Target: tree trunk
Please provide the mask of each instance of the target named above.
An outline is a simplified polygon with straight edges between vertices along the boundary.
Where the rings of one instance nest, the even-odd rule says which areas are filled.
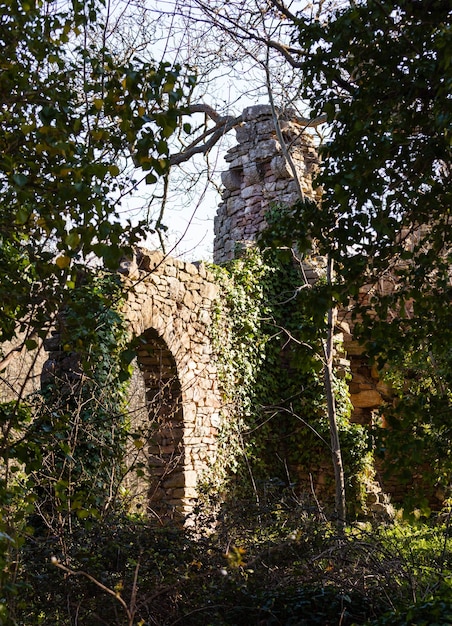
[[[335,480],[335,505],[338,518],[338,525],[344,528],[346,521],[346,501],[344,473],[336,415],[336,410],[333,386],[334,324],[336,308],[330,307],[328,311],[327,322],[327,340],[323,342],[324,362],[324,387],[326,399],[330,434],[331,448]],[[290,167],[297,186],[299,196],[301,201],[305,201],[297,170],[288,150],[279,124],[271,88],[269,71],[267,66],[267,88],[277,135],[285,158]],[[333,259],[328,255],[326,277],[328,286],[331,286],[333,281]]]
[[[331,445],[332,458],[334,470],[335,482],[335,502],[338,519],[338,526],[344,527],[346,520],[346,507],[345,484],[344,474],[338,429],[336,417],[336,411],[333,384],[333,364],[334,348],[333,343],[335,310],[332,306],[328,311],[327,330],[327,338],[324,347],[325,364],[324,365],[324,382],[327,406]],[[329,257],[327,261],[327,281],[330,286],[332,282],[333,266],[333,260]]]

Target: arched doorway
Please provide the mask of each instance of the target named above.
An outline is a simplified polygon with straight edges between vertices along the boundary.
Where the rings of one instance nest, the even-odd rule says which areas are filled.
[[[182,392],[174,357],[165,342],[155,329],[149,329],[140,336],[137,351],[137,364],[144,381],[148,422],[150,426],[150,435],[148,443],[149,496],[148,501],[151,514],[168,519],[183,514],[185,490],[184,461],[184,430]]]

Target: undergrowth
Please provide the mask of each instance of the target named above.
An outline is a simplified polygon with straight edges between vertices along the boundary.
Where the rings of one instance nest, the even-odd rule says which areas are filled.
[[[339,535],[334,525],[307,510],[306,503],[296,503],[288,498],[281,509],[281,502],[269,499],[258,506],[253,500],[222,511],[217,525],[202,535],[196,526],[190,531],[175,528],[149,527],[149,522],[119,514],[75,528],[67,546],[66,565],[72,573],[62,572],[52,564],[51,557],[60,558],[51,535],[30,536],[23,548],[23,584],[14,602],[13,623],[19,625],[71,626],[124,625],[156,626],[289,625],[336,626],[404,624],[452,624],[451,555],[450,527],[443,521],[413,525],[401,523],[385,526],[368,524],[352,525]],[[133,620],[129,621],[118,596],[132,610]],[[199,527],[205,528],[205,519],[199,515]]]

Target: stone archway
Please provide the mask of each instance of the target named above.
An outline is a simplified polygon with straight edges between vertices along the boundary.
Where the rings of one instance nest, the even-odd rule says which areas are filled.
[[[174,357],[163,340],[154,329],[148,329],[140,338],[137,353],[137,364],[144,381],[146,410],[152,434],[148,446],[149,485],[148,490],[150,507],[158,516],[171,517],[176,513],[185,495],[186,478],[184,471],[184,416],[182,400],[182,391]]]
[[[128,295],[123,312],[130,325],[130,331],[137,341],[137,366],[144,381],[142,395],[146,396],[146,419],[152,430],[145,455],[148,472],[148,508],[150,513],[162,518],[184,517],[192,511],[198,493],[197,488],[200,478],[208,470],[216,456],[218,427],[223,403],[219,386],[217,367],[211,338],[213,318],[219,289],[213,277],[202,264],[196,265],[165,256],[161,253],[142,249],[137,251],[136,261],[124,268],[124,285]],[[145,429],[141,412],[141,426]]]

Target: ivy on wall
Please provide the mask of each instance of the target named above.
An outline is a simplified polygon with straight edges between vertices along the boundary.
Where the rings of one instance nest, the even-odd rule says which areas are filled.
[[[15,430],[11,432],[7,458],[3,455],[3,463],[10,468],[11,479],[4,483],[0,496],[10,502],[10,523],[18,505],[13,496],[20,488],[21,500],[28,503],[28,512],[32,514],[33,525],[48,530],[61,539],[63,530],[70,531],[76,521],[100,516],[118,502],[116,498],[120,483],[127,431],[125,407],[129,367],[123,357],[128,338],[126,326],[119,312],[120,302],[120,287],[118,279],[114,275],[100,273],[96,275],[88,275],[75,287],[62,312],[59,339],[59,346],[53,372],[41,391],[28,398],[17,413],[20,418]],[[22,533],[16,525],[15,532]]]
[[[126,325],[119,311],[121,294],[119,280],[111,274],[98,274],[77,288],[73,298],[67,304],[61,316],[60,341],[66,366],[60,372],[57,365],[55,376],[39,395],[38,417],[34,429],[36,438],[47,441],[37,469],[33,474],[40,491],[52,506],[62,509],[66,515],[69,511],[79,519],[100,514],[115,502],[122,475],[122,466],[127,434],[125,408],[129,369],[124,357],[128,337]],[[48,482],[45,477],[50,475],[52,479]]]
[[[304,290],[300,267],[295,263],[289,250],[260,250],[254,247],[246,250],[241,257],[220,268],[214,267],[223,292],[218,306],[213,338],[219,361],[221,382],[228,408],[219,437],[219,453],[214,473],[217,488],[224,480],[233,490],[259,489],[269,483],[294,487],[298,490],[309,491],[309,472],[324,478],[326,494],[332,481],[328,423],[323,385],[321,340],[325,323],[317,300],[323,297],[322,284]],[[360,480],[369,467],[367,436],[362,426],[350,422],[350,405],[346,378],[342,376],[335,379],[335,388],[348,488],[356,494],[361,491]]]
[[[4,594],[0,602],[0,623],[3,598],[12,606],[21,584],[23,546],[39,542],[38,536],[50,537],[52,554],[66,562],[74,533],[121,505],[118,495],[122,477],[126,439],[130,436],[125,406],[130,368],[127,360],[131,354],[126,350],[128,338],[127,327],[120,313],[121,301],[121,284],[116,276],[104,273],[87,273],[68,293],[62,315],[56,366],[43,389],[19,402],[1,403],[0,418],[3,426],[0,439],[0,586]]]

